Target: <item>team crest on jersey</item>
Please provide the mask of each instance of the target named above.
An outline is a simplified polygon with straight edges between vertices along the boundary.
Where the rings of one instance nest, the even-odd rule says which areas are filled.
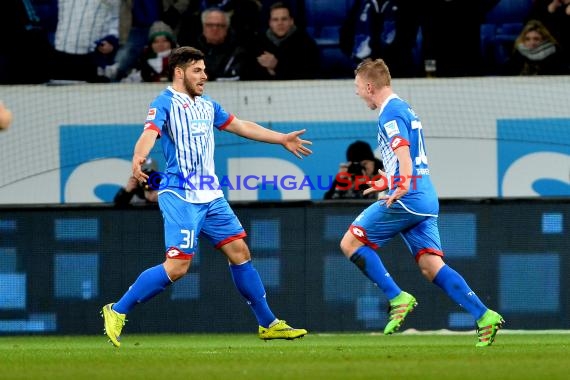
[[[156,116],[157,109],[155,108],[150,108],[147,115],[147,120],[154,120]]]
[[[395,120],[393,120],[384,124],[383,126],[389,138],[395,136],[395,135],[400,133],[398,126]]]

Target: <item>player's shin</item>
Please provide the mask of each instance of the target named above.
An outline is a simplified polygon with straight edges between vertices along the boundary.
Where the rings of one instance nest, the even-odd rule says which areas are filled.
[[[477,320],[484,314],[487,308],[475,293],[470,288],[462,276],[447,265],[444,265],[438,272],[433,281],[433,283],[440,287],[450,298],[465,309]]]
[[[387,271],[377,253],[371,248],[367,246],[361,246],[353,253],[350,259],[364,274],[384,292],[388,299],[392,299],[399,295],[402,291]]]
[[[118,302],[113,305],[113,310],[122,314],[128,314],[134,307],[138,303],[146,302],[147,301],[163,291],[166,287],[172,283],[165,270],[163,264],[161,264],[150,268],[141,273],[138,278]]]
[[[257,319],[259,326],[268,327],[276,318],[270,309],[267,302],[265,290],[259,274],[250,261],[238,265],[230,264],[230,269],[235,286],[250,306]]]

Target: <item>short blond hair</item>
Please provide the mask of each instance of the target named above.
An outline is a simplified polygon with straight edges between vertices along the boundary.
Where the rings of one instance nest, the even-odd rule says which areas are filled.
[[[359,75],[364,78],[371,82],[375,87],[380,88],[387,86],[391,86],[391,77],[389,69],[385,62],[381,59],[366,59],[357,66],[355,70],[355,76]]]

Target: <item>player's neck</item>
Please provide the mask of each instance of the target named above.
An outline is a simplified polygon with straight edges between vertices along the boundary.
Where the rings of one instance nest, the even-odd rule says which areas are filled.
[[[184,85],[174,83],[170,86],[176,91],[187,95],[193,100],[195,100],[195,95],[189,94]]]
[[[386,86],[381,89],[375,94],[374,103],[375,103],[377,107],[381,107],[384,102],[394,93],[391,87],[390,86]]]

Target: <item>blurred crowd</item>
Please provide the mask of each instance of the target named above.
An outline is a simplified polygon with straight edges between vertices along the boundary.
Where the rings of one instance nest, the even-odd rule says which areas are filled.
[[[272,80],[348,78],[357,64],[367,58],[383,58],[391,68],[393,77],[441,77],[495,75],[554,75],[570,73],[570,0],[518,0],[528,5],[518,19],[488,21],[488,13],[510,1],[506,0],[294,0],[287,1],[261,0],[3,0],[1,4],[0,29],[6,41],[0,49],[0,84],[85,82],[95,83],[168,81],[168,55],[177,46],[192,46],[204,51],[209,80]]]

